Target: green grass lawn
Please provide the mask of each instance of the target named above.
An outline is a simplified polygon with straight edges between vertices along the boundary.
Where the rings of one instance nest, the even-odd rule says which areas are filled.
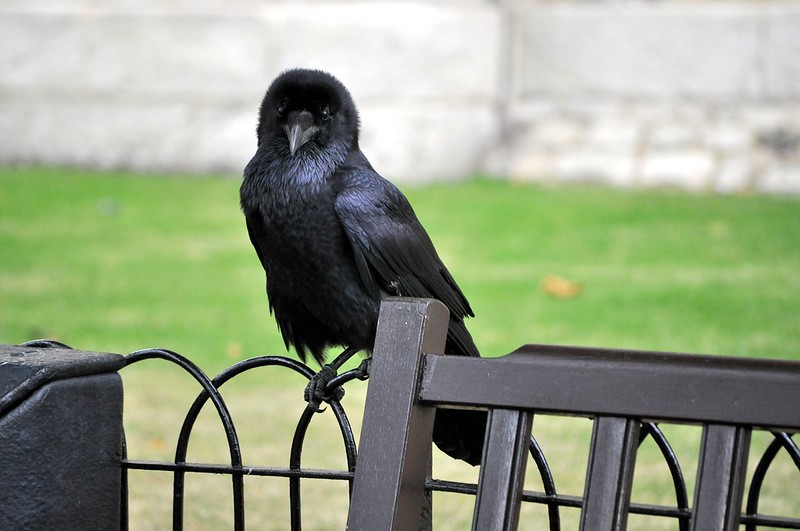
[[[471,301],[477,317],[468,323],[485,355],[498,355],[528,341],[800,359],[800,202],[797,198],[693,196],[666,192],[632,192],[583,187],[547,188],[478,180],[405,189],[448,266]],[[15,343],[44,335],[81,348],[123,352],[154,345],[181,351],[212,372],[243,356],[285,351],[266,306],[263,273],[248,240],[238,205],[238,180],[208,177],[165,177],[41,169],[0,169],[0,341]],[[548,295],[539,285],[551,273],[582,284],[578,297],[562,299]]]
[[[526,342],[573,344],[792,359],[800,358],[800,199],[758,196],[697,196],[665,191],[623,191],[589,187],[550,188],[476,179],[463,183],[404,188],[444,260],[470,300],[477,316],[468,324],[485,356],[503,354]],[[238,180],[218,177],[148,176],[55,169],[4,169],[0,169],[0,342],[17,343],[40,337],[58,339],[80,349],[122,353],[156,345],[183,353],[211,374],[248,356],[286,352],[265,304],[263,271],[248,240],[238,204]],[[186,379],[157,364],[126,369],[126,429],[132,456],[170,459],[183,406],[194,397]],[[291,426],[302,408],[302,382],[276,374],[231,385],[230,402],[247,419],[245,457],[249,463],[284,464],[289,442],[262,427]],[[565,490],[579,495],[588,426],[565,422],[534,424]],[[131,485],[131,498],[150,500],[132,505],[133,529],[162,529],[168,527],[156,492],[164,488],[144,479]],[[316,529],[341,529],[347,489],[318,495]],[[285,487],[253,479],[247,494],[258,499],[249,516],[260,523],[265,510],[285,505]],[[196,506],[191,529],[223,528],[228,519],[224,495],[219,502]],[[225,451],[214,446],[219,431],[210,417],[201,442],[192,449],[195,460],[224,458]],[[668,487],[651,484],[647,463],[636,480],[642,498],[669,502]],[[542,287],[551,274],[580,286],[576,297],[557,297]],[[443,495],[435,508],[452,523],[472,509]],[[687,474],[692,483],[691,450],[698,441],[677,429]],[[357,388],[344,399],[357,430],[364,388]],[[475,471],[437,459],[436,468],[457,479],[471,478]],[[797,474],[788,466],[777,490],[800,492]],[[311,466],[342,466],[334,458],[310,456]],[[197,491],[214,490],[198,482]],[[783,505],[796,508],[796,497]],[[174,411],[164,405],[179,402]]]

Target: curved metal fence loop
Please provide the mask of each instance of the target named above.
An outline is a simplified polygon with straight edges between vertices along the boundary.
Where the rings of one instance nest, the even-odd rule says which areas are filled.
[[[244,486],[242,468],[241,450],[237,433],[230,413],[222,397],[211,380],[198,366],[182,355],[163,349],[145,349],[130,354],[125,357],[127,366],[149,359],[162,359],[178,366],[188,373],[199,383],[214,405],[224,429],[229,449],[231,465],[233,471],[232,476],[234,518],[234,530],[239,531],[244,531],[245,521]],[[185,471],[178,468],[174,474],[173,517],[173,530],[178,531],[183,529],[183,499]],[[179,438],[176,446],[175,465],[185,464],[185,448],[188,444],[188,432],[185,439]]]
[[[235,466],[241,466],[241,455],[238,437],[232,418],[223,398],[218,392],[212,380],[195,364],[187,358],[175,352],[163,349],[147,349],[134,352],[125,356],[127,366],[149,359],[161,359],[177,365],[192,376],[200,385],[205,393],[209,396],[217,411],[224,428],[230,451],[231,464]]]
[[[685,478],[682,471],[678,458],[669,442],[657,423],[649,422],[642,423],[640,439],[640,446],[648,436],[655,442],[661,453],[668,467],[672,480],[676,498],[676,507],[682,513],[679,517],[679,527],[680,531],[688,531],[689,527],[689,521],[691,514],[689,508],[689,501]]]
[[[224,370],[210,381],[211,385],[217,390],[234,377],[254,368],[275,365],[291,369],[306,377],[313,375],[313,371],[305,365],[290,358],[279,356],[261,356],[242,361]],[[196,421],[204,405],[212,395],[204,388],[198,395],[188,411],[179,435],[178,448],[176,452],[176,462],[184,462],[187,454],[190,435]]]
[[[290,358],[282,356],[260,356],[241,361],[224,370],[210,381],[218,391],[223,384],[239,374],[258,367],[275,365],[291,369],[307,377],[314,373],[305,365]],[[176,453],[176,462],[185,462],[188,450],[188,446],[192,430],[203,407],[210,397],[209,393],[204,389],[197,397],[187,413],[179,435]],[[174,485],[173,498],[175,505],[173,509],[173,515],[180,514],[182,519],[183,507],[182,501],[185,488],[185,472],[176,470]],[[242,527],[244,523],[244,513],[241,517],[237,514],[235,518],[242,521]],[[241,483],[243,488],[243,475],[239,475]],[[233,509],[238,512],[237,508]]]
[[[127,365],[150,359],[162,359],[173,363],[192,375],[203,387],[185,416],[178,438],[174,463],[178,465],[185,464],[191,432],[202,409],[209,399],[214,403],[225,427],[231,454],[231,461],[234,496],[234,530],[244,529],[244,492],[243,477],[245,472],[242,466],[241,450],[230,413],[219,391],[222,385],[244,372],[260,367],[277,366],[290,369],[309,379],[316,373],[305,364],[284,356],[259,356],[236,363],[211,379],[191,361],[176,353],[160,349],[146,349],[126,356]],[[300,458],[307,429],[313,417],[313,410],[305,409],[298,423],[293,440],[289,469],[298,473],[289,476],[292,513],[292,529],[300,529],[300,485],[301,473]],[[342,434],[349,474],[349,490],[352,491],[352,477],[357,456],[357,447],[351,425],[344,409],[338,401],[331,401],[330,406]],[[186,470],[178,467],[174,471],[173,500],[173,529],[178,530],[183,528],[185,477]],[[355,369],[338,376],[329,383],[329,388],[337,387],[355,379],[363,379],[363,374]]]
[[[191,361],[177,353],[161,349],[146,349],[129,354],[126,358],[126,366],[148,359],[161,359],[173,363],[192,376],[203,387],[186,413],[176,446],[174,464],[137,462],[127,459],[127,453],[123,458],[124,476],[130,468],[168,470],[173,472],[173,530],[183,530],[185,477],[187,471],[223,473],[232,475],[234,504],[234,529],[238,531],[245,528],[244,495],[244,474],[254,474],[270,476],[283,476],[289,478],[292,529],[301,529],[300,496],[300,478],[307,477],[347,480],[350,493],[357,455],[357,447],[351,424],[341,404],[337,400],[330,401],[330,408],[335,417],[341,433],[347,462],[347,472],[306,470],[301,469],[301,453],[307,430],[315,412],[307,408],[303,411],[294,435],[288,469],[271,469],[263,467],[243,467],[240,446],[231,414],[219,390],[222,385],[244,372],[260,367],[275,366],[292,370],[310,380],[315,373],[311,368],[300,362],[284,356],[259,356],[236,363],[211,379]],[[215,407],[225,429],[231,454],[231,468],[216,465],[186,464],[189,440],[200,412],[210,398]],[[364,379],[364,373],[354,369],[337,376],[329,383],[328,388],[338,387],[356,379]],[[127,515],[127,503],[123,503],[122,513]]]
[[[357,447],[350,422],[339,400],[333,399],[329,402],[329,406],[336,418],[343,438],[348,469],[350,473],[354,473],[357,456]],[[317,412],[309,408],[305,408],[301,414],[296,427],[291,446],[289,465],[289,470],[301,470],[301,466],[303,446],[308,428],[312,419]],[[301,475],[294,475],[289,478],[290,500],[290,519],[292,531],[300,531],[302,527],[301,500]],[[335,377],[329,382],[326,388],[328,392],[350,381],[357,379],[363,379],[363,375],[356,368]],[[348,482],[348,493],[352,494],[352,475]],[[313,376],[313,372],[308,377]]]
[[[561,527],[560,514],[560,508],[556,498],[557,492],[553,475],[544,453],[535,437],[531,434],[530,439],[529,452],[535,463],[542,482],[545,494],[551,500],[546,502],[548,511],[549,523],[550,531],[560,531]]]
[[[748,515],[757,515],[760,497],[764,481],[769,470],[780,450],[783,449],[787,452],[800,472],[800,449],[790,435],[784,432],[772,432],[774,438],[765,450],[754,471],[751,481],[746,504],[746,511]],[[745,526],[745,531],[755,531],[759,525],[756,519],[754,522],[748,519]]]
[[[313,409],[305,408],[302,412],[294,433],[290,454],[289,465],[289,470],[301,470],[301,456],[306,434],[312,418],[317,413]],[[301,510],[301,485],[299,476],[293,476],[289,478],[290,504],[290,509],[291,531],[300,531],[302,527],[301,523],[302,519]]]
[[[343,440],[348,472],[354,472],[357,458],[357,446],[350,422],[343,406],[340,399],[334,399],[329,402],[330,407],[337,421]],[[326,390],[329,394],[335,388],[341,387],[350,382],[356,380],[362,381],[366,379],[363,372],[357,369],[352,369],[334,377],[326,386]],[[352,478],[349,482],[350,493],[352,490]]]
[[[777,439],[788,453],[800,473],[800,448],[797,443],[793,440],[792,435],[788,434],[785,432],[773,432],[773,436]]]

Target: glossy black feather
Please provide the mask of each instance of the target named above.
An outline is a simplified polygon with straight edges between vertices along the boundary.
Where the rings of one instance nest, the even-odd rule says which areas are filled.
[[[327,347],[342,346],[372,351],[380,301],[388,296],[437,298],[447,306],[451,314],[446,347],[446,354],[476,356],[480,355],[463,321],[473,314],[468,301],[441,260],[407,199],[395,186],[376,173],[358,146],[358,115],[347,89],[330,75],[318,71],[292,70],[280,75],[269,88],[260,108],[257,152],[245,169],[240,202],[246,218],[250,239],[265,270],[269,303],[287,347],[293,346],[303,360],[309,354],[322,365]],[[475,464],[480,458],[486,415],[479,412],[439,411],[433,438],[446,453]],[[288,139],[293,131],[300,140],[293,153]]]

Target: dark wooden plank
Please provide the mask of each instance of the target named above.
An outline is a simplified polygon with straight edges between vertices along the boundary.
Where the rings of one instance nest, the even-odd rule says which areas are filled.
[[[407,530],[418,529],[428,466],[431,454],[431,441],[435,409],[421,406],[416,399],[423,352],[443,353],[448,323],[448,312],[445,306],[437,301],[416,299],[390,299],[382,304],[370,376],[347,528],[351,530],[366,530],[384,529]]]
[[[626,527],[636,453],[639,439],[640,425],[639,420],[616,417],[597,417],[594,422],[581,517],[581,531],[621,531]]]
[[[473,520],[472,530],[503,531],[517,529],[530,438],[532,415],[528,412],[512,410],[490,410],[488,418],[486,440],[480,473]]]
[[[691,527],[692,531],[718,530],[723,531],[734,531],[739,529],[739,518],[745,478],[751,431],[748,427],[709,424],[704,427],[699,461]]]
[[[800,363],[775,360],[762,360],[584,348],[530,345],[504,357],[459,359],[446,356],[428,359],[419,396],[424,401],[467,406],[482,404],[492,407],[513,408],[531,408],[537,411],[583,415],[606,415],[692,422],[708,422],[765,426],[791,431],[800,429]]]

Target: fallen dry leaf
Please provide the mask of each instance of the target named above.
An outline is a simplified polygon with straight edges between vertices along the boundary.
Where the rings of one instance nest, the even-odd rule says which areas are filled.
[[[242,355],[242,345],[237,342],[229,342],[225,347],[225,353],[228,357],[235,358],[240,358]]]
[[[166,449],[166,443],[162,438],[155,437],[148,440],[148,445],[151,449],[158,450],[162,450]]]
[[[568,280],[557,275],[550,274],[544,277],[541,283],[542,290],[549,295],[559,298],[573,298],[579,295],[582,291],[583,287],[579,282]]]

